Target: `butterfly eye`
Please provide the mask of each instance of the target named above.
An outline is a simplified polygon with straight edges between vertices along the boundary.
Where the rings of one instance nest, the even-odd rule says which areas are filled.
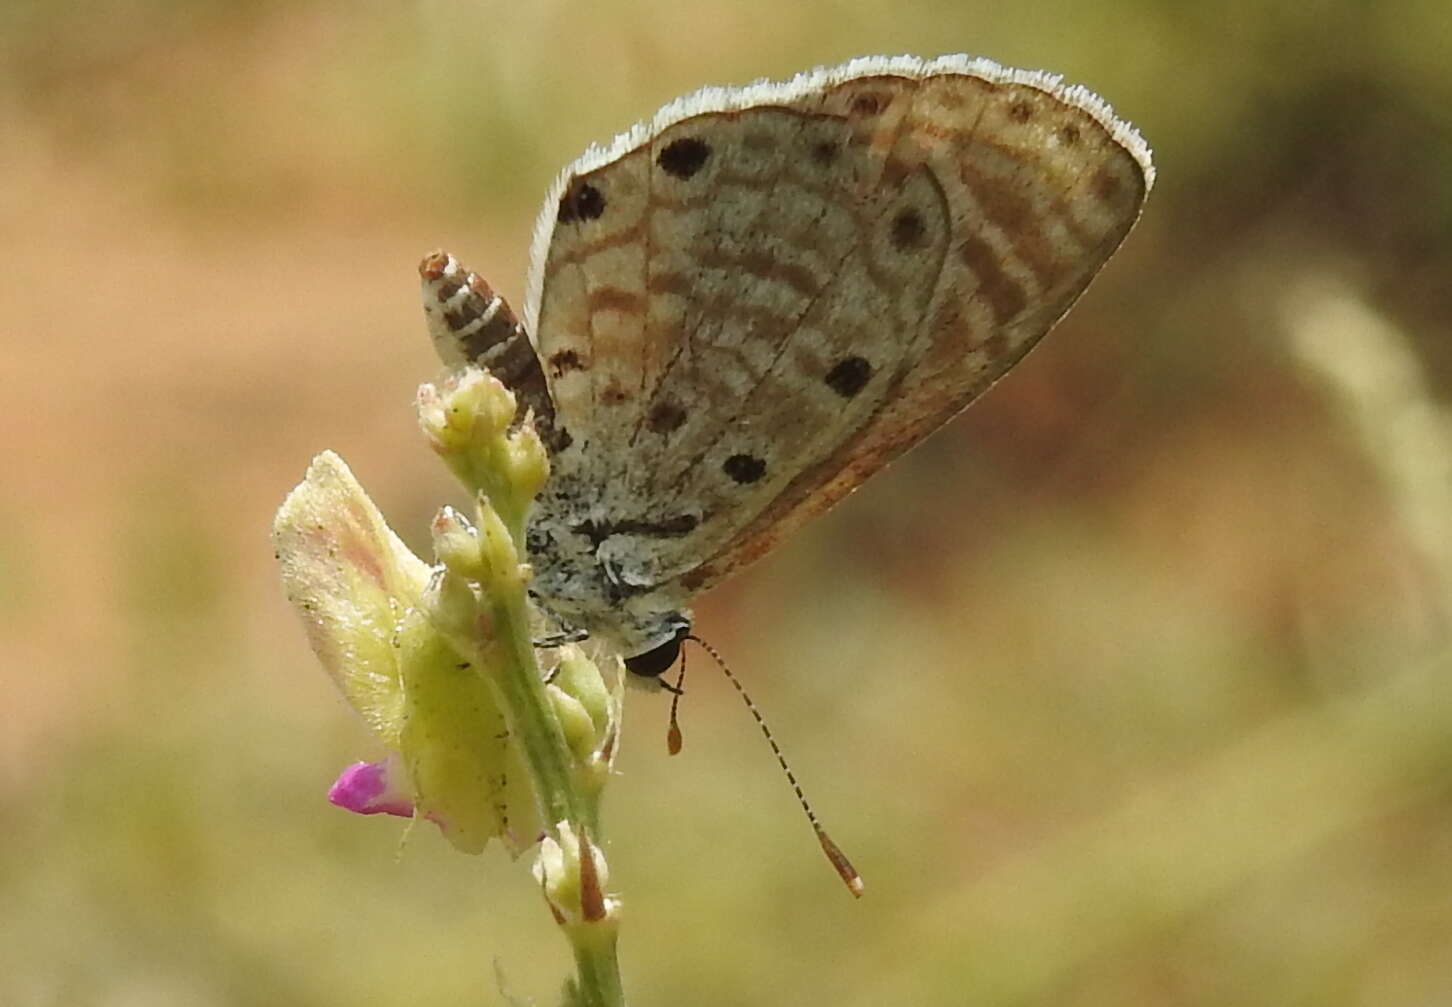
[[[656,678],[662,675],[675,664],[679,656],[684,639],[689,632],[689,627],[685,627],[677,631],[676,635],[652,649],[636,656],[626,658],[624,662],[628,671],[639,676]]]

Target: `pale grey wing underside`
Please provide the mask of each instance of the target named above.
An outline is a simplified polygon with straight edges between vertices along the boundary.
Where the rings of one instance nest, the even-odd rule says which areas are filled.
[[[973,62],[885,60],[822,71],[787,85],[702,94],[667,111],[634,146],[583,161],[562,181],[526,307],[563,440],[540,519],[557,534],[578,536],[615,583],[675,605],[762,553],[800,521],[821,511],[959,410],[1017,361],[1068,308],[1132,227],[1152,178],[1147,148],[1094,97],[1045,77]],[[562,560],[562,578],[575,577],[577,568]]]

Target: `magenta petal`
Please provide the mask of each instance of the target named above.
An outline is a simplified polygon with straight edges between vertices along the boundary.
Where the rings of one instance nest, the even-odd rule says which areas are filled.
[[[399,785],[401,775],[390,761],[378,763],[359,762],[347,767],[340,775],[328,792],[328,802],[353,812],[368,815],[382,813],[403,817],[413,817],[414,809],[408,790]]]

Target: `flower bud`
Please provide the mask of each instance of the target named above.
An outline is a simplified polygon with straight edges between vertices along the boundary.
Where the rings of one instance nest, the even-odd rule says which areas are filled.
[[[531,414],[521,423],[516,431],[509,436],[509,472],[519,500],[525,502],[532,500],[546,482],[550,471],[548,454],[535,428]]]
[[[577,760],[586,761],[596,749],[598,740],[595,724],[585,706],[554,683],[546,685],[546,691],[556,718],[567,743]]]
[[[620,901],[605,894],[608,878],[608,869],[602,851],[590,841],[588,835],[578,834],[571,822],[559,822],[556,829],[557,836],[546,836],[542,839],[533,871],[558,922],[566,926],[604,924],[612,930],[619,921]]]
[[[529,568],[521,563],[514,538],[490,499],[483,491],[478,494],[476,514],[479,540],[479,553],[482,571],[480,581],[485,594],[502,597],[522,590],[528,580]]]
[[[568,644],[560,648],[560,664],[552,679],[553,684],[576,700],[589,715],[595,731],[603,733],[615,717],[616,710],[612,694],[596,664],[588,658],[578,645]]]
[[[480,555],[480,545],[478,533],[460,513],[451,507],[446,506],[439,511],[431,525],[434,553],[438,561],[455,573],[470,580],[479,581],[483,575],[483,566]]]

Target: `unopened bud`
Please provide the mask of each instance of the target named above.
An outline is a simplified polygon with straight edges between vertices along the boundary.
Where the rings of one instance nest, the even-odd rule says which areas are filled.
[[[602,852],[584,834],[578,835],[570,822],[559,822],[556,835],[542,838],[533,871],[558,921],[567,926],[606,925],[613,929],[619,918],[619,901],[604,893],[608,882],[608,869]]]
[[[437,559],[454,573],[474,581],[480,580],[483,575],[479,537],[476,531],[463,516],[451,507],[446,506],[436,515],[431,527],[435,555]]]

